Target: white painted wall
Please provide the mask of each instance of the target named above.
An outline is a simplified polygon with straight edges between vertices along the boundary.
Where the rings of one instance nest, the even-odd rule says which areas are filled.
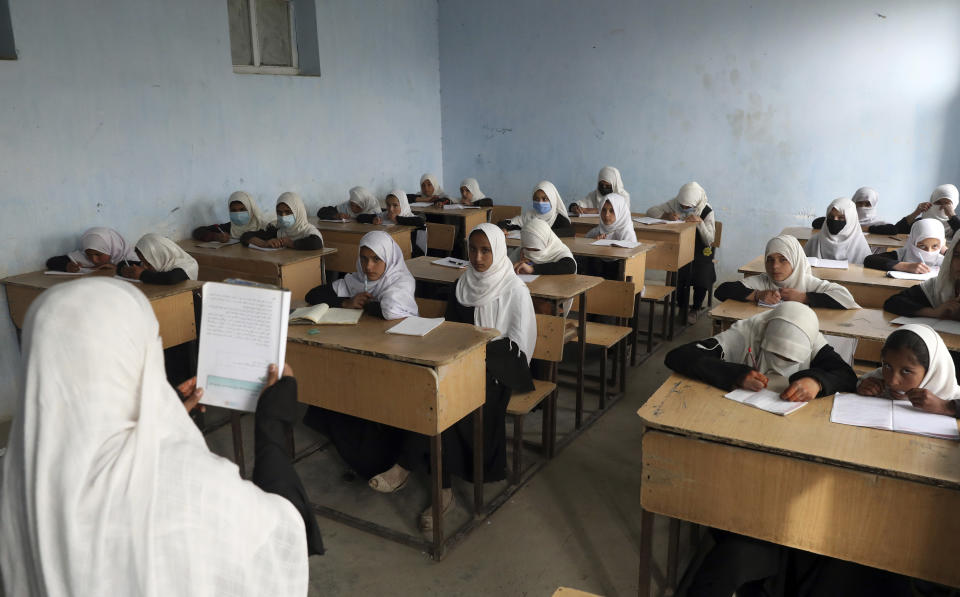
[[[30,0],[10,3],[19,57],[15,62],[0,62],[0,277],[35,270],[49,257],[74,248],[83,229],[96,225],[115,226],[132,243],[149,230],[181,238],[197,223],[226,220],[225,197],[238,187],[249,191],[269,210],[282,190],[298,190],[311,208],[344,201],[349,187],[361,183],[384,193],[395,186],[414,189],[423,171],[442,172],[441,155],[437,0],[407,0],[381,3],[370,0],[325,0],[317,2],[320,55],[323,69],[321,78],[236,75],[231,71],[226,0],[90,0]],[[10,414],[19,353],[4,296],[0,293],[0,415]]]
[[[785,226],[805,224],[824,211],[829,201],[867,184],[880,190],[879,212],[894,222],[927,196],[937,184],[960,180],[960,153],[948,137],[960,127],[957,81],[960,74],[960,42],[954,32],[960,19],[960,3],[949,1],[905,2],[750,0],[526,0],[522,2],[446,0],[440,4],[440,31],[444,166],[449,189],[464,177],[476,176],[486,194],[510,203],[526,203],[539,179],[552,179],[568,204],[595,187],[598,169],[607,164],[619,166],[637,211],[673,197],[683,182],[696,180],[703,184],[724,227],[720,277],[734,277],[736,267],[761,253],[766,240]]]

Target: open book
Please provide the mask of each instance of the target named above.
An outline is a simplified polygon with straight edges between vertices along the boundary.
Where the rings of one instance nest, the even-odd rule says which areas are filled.
[[[914,280],[923,281],[937,277],[940,268],[936,267],[937,268],[931,268],[931,271],[924,273],[917,273],[905,272],[893,270],[887,271],[886,276],[897,279]]]
[[[602,239],[598,239],[591,243],[592,245],[603,246],[611,246],[625,248],[634,248],[643,243],[637,241]]]
[[[767,389],[763,389],[756,392],[742,389],[738,389],[724,395],[725,397],[740,403],[779,415],[784,416],[792,413],[806,405],[806,402],[794,402],[786,401],[780,398],[779,393]]]
[[[350,325],[357,324],[362,314],[362,309],[331,308],[325,302],[317,305],[299,308],[294,311],[290,314],[290,324],[338,325]]]
[[[71,272],[54,270],[50,270],[44,271],[44,275],[67,276],[79,276],[87,274],[96,271],[92,268],[81,267],[78,272]]]
[[[901,316],[891,321],[892,324],[900,325],[913,324],[923,324],[928,326],[939,332],[945,333],[956,334],[960,335],[960,321],[939,319],[928,317],[913,317]]]
[[[867,427],[938,438],[958,440],[960,435],[955,417],[928,413],[916,408],[907,400],[891,400],[886,398],[868,397],[850,393],[836,393],[830,418],[831,422],[854,426]]]
[[[836,269],[849,269],[848,260],[833,260],[814,257],[807,257],[810,266],[813,267]]]

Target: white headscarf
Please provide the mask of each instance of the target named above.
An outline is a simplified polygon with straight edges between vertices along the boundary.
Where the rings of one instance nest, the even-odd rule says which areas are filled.
[[[610,184],[613,192],[625,198],[628,204],[630,204],[630,194],[625,190],[620,172],[617,168],[610,166],[605,166],[599,171],[597,183],[606,182]],[[578,205],[584,208],[601,209],[604,196],[599,195],[599,190],[595,188],[587,194],[587,195]]]
[[[633,222],[631,218],[630,205],[625,198],[615,193],[610,193],[604,197],[600,208],[602,213],[603,205],[609,202],[614,210],[615,218],[614,222],[609,225],[605,224],[601,218],[598,226],[592,229],[585,235],[589,238],[595,238],[601,234],[605,234],[607,239],[633,241],[637,240]]]
[[[924,324],[907,324],[900,327],[897,331],[904,330],[912,332],[918,335],[926,346],[929,358],[929,363],[924,376],[920,383],[919,387],[928,390],[943,400],[955,400],[960,399],[960,389],[957,382],[954,362],[941,336],[932,328]],[[868,377],[883,379],[882,368],[878,368],[862,376],[861,380]]]
[[[486,195],[480,190],[478,182],[476,178],[466,178],[461,182],[460,187],[466,187],[470,192],[472,196],[471,202],[486,198]]]
[[[783,282],[776,282],[766,273],[747,277],[741,282],[747,287],[756,290],[777,290],[783,288],[790,288],[805,292],[813,292],[826,294],[848,309],[860,308],[847,288],[839,284],[823,280],[814,276],[803,249],[795,237],[788,235],[780,235],[771,239],[766,245],[764,258],[774,253],[778,253],[784,256],[793,268],[792,272]]]
[[[674,200],[677,208],[674,213],[679,213],[685,208],[694,207],[694,215],[699,216],[707,205],[708,201],[706,193],[702,186],[695,182],[690,182],[681,186]]]
[[[380,204],[376,197],[367,189],[361,186],[357,186],[350,189],[348,203],[360,207],[360,211],[356,213],[350,211],[349,213],[354,216],[365,214],[379,214],[381,210]]]
[[[478,231],[486,236],[492,248],[492,263],[485,272],[477,272],[471,265],[458,280],[455,290],[456,300],[462,305],[475,308],[474,317],[476,325],[495,329],[519,347],[529,364],[535,346],[537,334],[536,316],[528,288],[516,274],[507,255],[505,236],[500,228],[493,224],[483,223],[472,229],[468,238]]]
[[[421,184],[428,179],[432,184],[434,188],[434,192],[432,196],[428,197],[423,197],[423,199],[428,199],[445,197],[445,193],[441,187],[438,179],[435,175],[428,173],[421,176],[420,182]]]
[[[380,302],[384,319],[389,320],[418,315],[418,307],[414,297],[416,283],[405,264],[402,251],[390,235],[382,231],[372,231],[363,236],[360,243],[360,248],[367,247],[385,262],[385,271],[378,280],[368,281],[363,271],[360,255],[357,259],[356,271],[334,282],[332,287],[339,297],[352,297],[363,292],[371,293],[375,300]]]
[[[284,192],[277,199],[276,204],[284,203],[290,208],[295,218],[294,224],[288,228],[278,228],[277,238],[289,238],[294,241],[302,239],[311,236],[316,236],[322,238],[320,231],[309,222],[306,210],[302,200],[298,194],[293,192]]]
[[[109,255],[111,264],[117,264],[123,261],[138,261],[133,249],[128,247],[122,236],[114,230],[106,227],[96,227],[86,230],[81,237],[80,250],[68,253],[68,257],[74,262],[85,267],[94,267],[93,262],[89,260],[84,251],[90,249]]]
[[[765,374],[772,372],[788,377],[797,371],[808,369],[816,354],[828,343],[819,330],[819,322],[815,312],[804,304],[792,301],[783,303],[774,309],[734,323],[729,329],[715,336],[722,347],[725,361],[753,366],[756,359],[756,369]]]
[[[236,465],[211,453],[165,376],[162,346],[155,314],[143,293],[129,284],[100,277],[69,282],[47,290],[30,306],[24,326],[23,378],[0,485],[0,566],[7,595],[141,595],[146,596],[307,595],[309,571],[304,523],[296,508],[284,497],[266,493],[239,476]]]
[[[930,202],[935,204],[939,200],[945,198],[949,199],[955,211],[958,206],[958,198],[960,198],[960,193],[955,185],[951,184],[944,184],[936,187],[930,197]],[[921,215],[921,219],[935,219],[943,223],[944,227],[949,227],[949,217],[944,214],[940,206],[934,205]]]
[[[245,232],[256,231],[266,228],[270,221],[265,218],[261,212],[257,204],[248,193],[241,191],[235,191],[228,199],[228,210],[231,203],[236,202],[242,203],[250,215],[250,221],[245,225],[241,226],[231,223],[230,234],[232,238],[239,239]]]
[[[198,276],[198,265],[197,261],[171,240],[155,233],[148,233],[138,241],[136,248],[157,272],[168,272],[179,268],[184,270],[190,280],[196,280]]]
[[[524,257],[531,262],[536,264],[553,263],[565,258],[573,258],[572,252],[543,220],[533,219],[524,226],[521,232],[521,241],[523,249],[530,248],[539,250],[530,252],[524,251]]]
[[[940,250],[929,252],[919,249],[916,243],[929,238],[939,239],[941,248],[946,244],[944,227],[933,219],[916,219],[911,227],[910,233],[904,245],[896,250],[899,262],[918,263],[923,263],[931,267],[939,267],[943,261],[944,257]]]
[[[958,280],[954,279],[951,274],[953,255],[954,250],[960,237],[958,234],[949,244],[939,271],[936,278],[932,278],[921,283],[921,288],[929,301],[934,308],[958,296]]]
[[[569,218],[566,208],[555,186],[550,181],[541,181],[535,188],[532,194],[539,190],[545,194],[551,206],[550,210],[545,214],[541,214],[529,207],[519,216],[513,218],[508,222],[512,225],[517,225],[523,227],[525,223],[533,219],[539,219],[545,221],[551,228],[559,215]]]
[[[876,206],[878,202],[878,192],[874,189],[870,187],[860,187],[851,198],[856,206],[856,202],[869,201],[869,206],[864,208],[856,207],[859,218],[859,224],[862,226],[868,226],[883,222],[876,216]]]
[[[414,215],[409,205],[409,202],[405,193],[402,189],[393,189],[385,198],[385,202],[388,196],[392,196],[396,197],[399,203],[401,210],[399,217],[413,217]],[[384,221],[389,225],[393,223],[386,220]]]
[[[860,227],[856,207],[849,198],[837,198],[831,202],[827,209],[827,219],[829,220],[830,213],[834,208],[843,213],[846,221],[844,227],[838,234],[834,234],[829,231],[826,220],[819,233],[812,236],[805,246],[806,255],[825,259],[838,260],[845,260],[851,263],[862,265],[865,258],[872,253]]]

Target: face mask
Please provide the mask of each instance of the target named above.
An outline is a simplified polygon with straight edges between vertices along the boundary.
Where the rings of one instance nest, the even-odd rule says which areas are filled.
[[[864,219],[868,217],[871,210],[871,208],[869,207],[857,207],[857,211],[859,219]]]
[[[598,184],[597,190],[599,194],[604,196],[608,194],[612,193],[613,190],[611,186],[600,185]]]
[[[939,251],[927,251],[917,248],[917,253],[921,256],[922,262],[928,266],[935,267],[939,266],[939,262],[941,255]]]
[[[233,225],[242,226],[247,225],[250,221],[251,216],[249,212],[245,211],[239,212],[230,212],[230,220]]]
[[[681,206],[681,213],[686,216],[691,215],[695,212],[695,206],[693,207],[689,207]]]
[[[295,221],[295,215],[289,214],[290,215],[278,216],[277,221],[278,227],[282,229],[290,228],[294,225]]]
[[[800,369],[800,363],[788,360],[772,353],[764,353],[762,356],[764,374],[774,373],[782,376],[788,378]]]
[[[533,201],[533,209],[541,215],[549,213],[551,209],[551,205],[549,202],[545,202]]]
[[[842,220],[838,220],[828,219],[826,223],[828,229],[831,234],[837,234],[846,227],[846,222]]]

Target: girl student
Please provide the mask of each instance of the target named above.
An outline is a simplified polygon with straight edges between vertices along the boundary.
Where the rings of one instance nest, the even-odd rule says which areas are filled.
[[[64,271],[74,273],[79,272],[81,268],[115,269],[118,264],[131,263],[138,261],[134,250],[129,247],[121,235],[113,229],[102,227],[95,227],[87,230],[81,235],[80,249],[61,256],[52,257],[46,261],[47,270]]]
[[[381,212],[381,207],[379,202],[376,197],[367,189],[361,186],[357,186],[349,189],[349,197],[347,201],[337,207],[339,219],[356,219],[359,221],[360,216],[371,214],[375,216]],[[329,208],[321,208],[317,216],[323,218]]]
[[[625,198],[615,193],[605,195],[600,212],[600,218],[599,225],[589,230],[586,234],[586,238],[591,238],[613,240],[636,241],[636,236],[630,212],[630,207]],[[593,275],[611,279],[617,279],[619,272],[619,266],[617,260],[592,257],[581,257],[577,258],[580,271],[588,275]]]
[[[944,184],[936,187],[933,191],[928,201],[919,203],[914,211],[903,218],[896,223],[896,233],[905,234],[910,232],[913,222],[919,219],[934,219],[942,223],[945,229],[946,237],[949,241],[960,227],[960,219],[956,214],[960,192],[954,184]]]
[[[299,250],[317,250],[323,248],[322,235],[316,227],[309,223],[304,205],[299,195],[292,192],[283,192],[276,201],[276,210],[277,218],[276,225],[270,224],[259,230],[246,232],[239,239],[244,246],[251,244],[259,247],[270,248],[291,248]]]
[[[696,182],[690,182],[683,185],[672,200],[648,209],[646,214],[650,217],[698,223],[693,261],[679,270],[677,277],[677,301],[682,310],[688,309],[689,289],[693,287],[693,301],[687,314],[687,323],[695,323],[704,299],[716,280],[716,271],[714,262],[717,256],[712,245],[715,238],[715,216],[704,189]]]
[[[403,190],[395,189],[385,196],[385,208],[379,215],[363,214],[357,216],[357,221],[361,223],[369,223],[388,226],[399,225],[413,226],[417,229],[411,231],[412,258],[424,255],[427,250],[426,225],[424,216],[417,215],[412,212],[409,205],[408,199]]]
[[[505,236],[496,225],[484,223],[473,229],[468,236],[469,267],[459,279],[447,308],[446,319],[496,329],[500,335],[487,344],[486,363],[486,398],[483,415],[483,453],[484,481],[503,480],[506,470],[505,411],[513,391],[524,392],[534,389],[529,364],[536,340],[536,318],[529,290],[515,273],[507,254]],[[442,433],[442,475],[441,512],[446,513],[453,506],[454,498],[451,486],[451,474],[471,480],[473,467],[472,421],[466,418]],[[404,486],[412,468],[423,469],[428,465],[429,448],[425,436],[405,432],[401,455],[394,466],[371,479],[370,486],[377,491],[387,493],[395,491]],[[420,516],[420,529],[426,531],[433,529],[432,509],[428,508]]]
[[[441,187],[439,180],[434,174],[426,173],[421,176],[419,185],[420,189],[420,194],[415,198],[419,202],[425,202],[444,203],[449,202],[449,199]]]
[[[892,296],[885,301],[883,309],[898,315],[960,320],[960,260],[960,248],[956,238],[949,245],[937,276],[902,291]]]
[[[882,367],[866,374],[860,379],[857,389],[857,394],[903,400],[910,400],[914,407],[928,412],[960,418],[960,387],[957,382],[954,362],[943,340],[935,330],[923,324],[906,324],[888,336],[881,351]]]
[[[765,265],[766,273],[720,284],[713,295],[722,301],[730,299],[756,303],[777,304],[783,301],[794,301],[813,307],[840,309],[855,309],[860,308],[847,288],[837,283],[822,280],[814,276],[803,249],[795,237],[788,235],[779,235],[768,241],[765,250]]]
[[[227,223],[208,226],[202,226],[194,229],[192,236],[196,241],[207,242],[214,241],[224,243],[234,239],[239,240],[244,233],[258,230],[265,227],[269,222],[262,214],[257,204],[249,194],[243,191],[235,191],[228,199],[229,219]]]
[[[571,251],[557,236],[543,220],[533,219],[524,226],[521,233],[522,249],[522,255],[520,260],[514,264],[514,271],[518,274],[553,275],[575,274],[577,270],[577,264]],[[538,298],[533,298],[534,307],[537,313],[553,314],[553,302]],[[564,305],[564,312],[568,311],[573,300]]]
[[[555,186],[550,181],[541,181],[534,189],[530,207],[522,214],[508,220],[502,221],[496,224],[506,230],[520,230],[529,221],[533,219],[544,220],[559,237],[574,236],[574,232],[562,200]]]
[[[804,248],[806,256],[834,260],[843,260],[855,264],[863,264],[864,260],[871,252],[860,226],[855,205],[849,198],[837,198],[830,203],[827,210],[824,228],[818,233],[812,236]]]
[[[625,190],[619,170],[611,166],[605,166],[599,171],[596,189],[590,191],[583,199],[570,205],[570,212],[576,216],[587,214],[598,214],[603,204],[602,199],[611,193],[615,193],[625,198],[630,206],[630,194]]]
[[[488,207],[493,205],[493,201],[489,198],[480,190],[478,182],[476,178],[465,178],[460,185],[460,204],[470,206]]]
[[[878,254],[872,254],[867,256],[864,261],[864,267],[887,271],[895,270],[905,272],[921,274],[930,272],[932,268],[939,268],[943,260],[943,255],[941,251],[946,245],[944,227],[934,219],[919,219],[914,221],[904,246],[894,250]]]
[[[158,234],[148,233],[137,242],[135,249],[138,259],[136,263],[123,266],[119,273],[124,277],[139,280],[144,283],[170,285],[182,282],[186,280],[197,280],[198,274],[198,262],[171,240]]]
[[[878,217],[876,211],[878,200],[878,192],[870,187],[861,187],[854,193],[852,200],[856,207],[859,223],[862,231],[874,234],[897,234],[897,225],[887,223]],[[818,230],[822,229],[823,224],[827,218],[822,216],[813,220],[812,227]]]

